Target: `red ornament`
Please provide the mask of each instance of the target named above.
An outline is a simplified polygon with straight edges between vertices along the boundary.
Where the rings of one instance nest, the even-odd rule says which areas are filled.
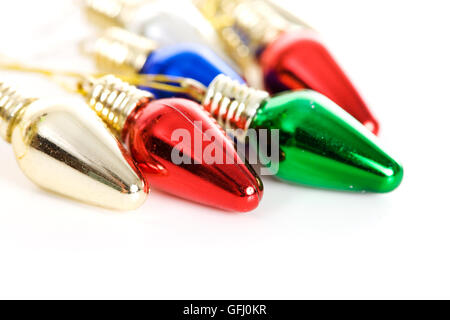
[[[142,100],[127,118],[121,137],[128,147],[134,159],[149,182],[150,186],[193,201],[227,210],[245,212],[255,209],[258,205],[263,193],[262,183],[251,167],[240,160],[232,142],[200,105],[195,102],[185,99],[170,98],[151,101],[147,99]],[[205,153],[220,158],[219,152],[210,152],[213,147],[221,152],[223,163],[205,163],[209,161],[204,157]],[[174,152],[184,159],[183,163],[177,164],[172,161]],[[174,139],[174,132],[177,128],[181,138],[185,134],[189,139]],[[232,160],[233,164],[227,164],[227,160]]]
[[[327,49],[314,32],[306,31],[292,31],[283,33],[274,41],[267,46],[260,56],[260,63],[264,73],[266,89],[271,93],[276,93],[288,90],[305,89],[312,89],[325,95],[344,109],[367,127],[373,133],[377,134],[379,129],[378,123],[352,83]]]

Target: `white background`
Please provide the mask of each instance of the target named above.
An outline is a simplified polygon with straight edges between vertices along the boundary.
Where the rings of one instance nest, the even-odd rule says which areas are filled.
[[[27,180],[16,164],[11,147],[0,140],[0,298],[236,298],[240,299],[311,298],[450,298],[450,229],[448,151],[450,104],[450,25],[448,1],[430,0],[424,1],[290,0],[285,4],[322,33],[334,53],[355,82],[381,122],[381,140],[404,165],[405,179],[399,189],[387,195],[342,193],[291,186],[265,178],[265,195],[259,209],[247,214],[230,214],[187,202],[155,191],[139,211],[128,213],[116,213],[81,204],[44,192]],[[33,63],[47,64],[67,69],[90,68],[89,60],[77,55],[77,41],[92,34],[75,0],[0,1],[0,52]],[[42,78],[1,72],[0,77],[32,96],[52,96],[63,91]]]

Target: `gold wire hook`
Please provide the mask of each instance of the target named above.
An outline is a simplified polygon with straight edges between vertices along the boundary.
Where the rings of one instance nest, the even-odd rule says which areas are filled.
[[[66,81],[61,80],[61,78],[68,78],[76,80],[76,83],[84,81],[89,77],[83,73],[68,71],[58,71],[39,67],[27,66],[19,62],[17,62],[1,54],[0,55],[0,69],[18,72],[23,72],[28,73],[39,74],[49,78],[55,82],[59,85],[65,90],[72,93],[80,93],[78,89],[78,85],[71,85]]]
[[[162,75],[163,74],[148,75],[144,75],[134,74],[132,75],[127,75],[119,76],[122,80],[126,81],[132,84],[164,91],[169,92],[185,94],[198,101],[202,101],[206,93],[207,89],[204,85],[197,81],[193,79],[181,77]]]
[[[175,93],[185,94],[198,101],[202,101],[207,89],[204,85],[197,81],[189,78],[170,76],[157,74],[153,75],[129,74],[116,74],[115,76],[133,85],[139,86]],[[18,62],[10,62],[1,60],[12,60],[0,54],[0,69],[20,72],[40,74],[49,78],[56,82],[67,91],[74,93],[84,94],[81,84],[93,78],[99,78],[108,75],[107,73],[95,73],[91,74],[62,70],[53,70],[44,68],[28,66]],[[61,77],[75,79],[76,81],[75,85],[71,87],[67,82],[57,79]]]

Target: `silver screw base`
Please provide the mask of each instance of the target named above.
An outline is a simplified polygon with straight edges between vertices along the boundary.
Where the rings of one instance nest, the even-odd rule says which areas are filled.
[[[265,99],[269,98],[269,94],[265,91],[251,88],[232,79],[224,75],[218,75],[213,81],[208,88],[207,92],[203,101],[204,108],[212,115],[223,129],[240,129],[240,133],[236,134],[236,138],[243,142],[253,119],[262,103]]]

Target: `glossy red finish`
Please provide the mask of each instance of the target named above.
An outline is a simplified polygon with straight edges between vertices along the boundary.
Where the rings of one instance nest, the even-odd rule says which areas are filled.
[[[286,32],[265,48],[260,57],[260,63],[263,70],[266,89],[271,93],[276,93],[288,90],[302,89],[307,88],[320,92],[328,97],[365,125],[368,129],[377,134],[379,129],[378,123],[356,89],[325,46],[313,31],[297,31],[293,32]]]
[[[127,120],[123,133],[123,138],[135,160],[147,179],[150,186],[189,200],[230,211],[246,212],[256,208],[263,194],[263,187],[260,179],[249,165],[241,162],[232,142],[225,133],[200,105],[195,102],[185,99],[170,98],[144,102],[134,110]],[[206,154],[217,155],[209,152],[213,149],[222,150],[223,158],[233,159],[232,164],[221,164],[213,163],[201,155]],[[177,165],[172,161],[172,152],[184,156],[185,163]],[[183,136],[190,139],[171,136],[176,129],[184,129]],[[200,144],[195,145],[194,140],[200,137]]]

